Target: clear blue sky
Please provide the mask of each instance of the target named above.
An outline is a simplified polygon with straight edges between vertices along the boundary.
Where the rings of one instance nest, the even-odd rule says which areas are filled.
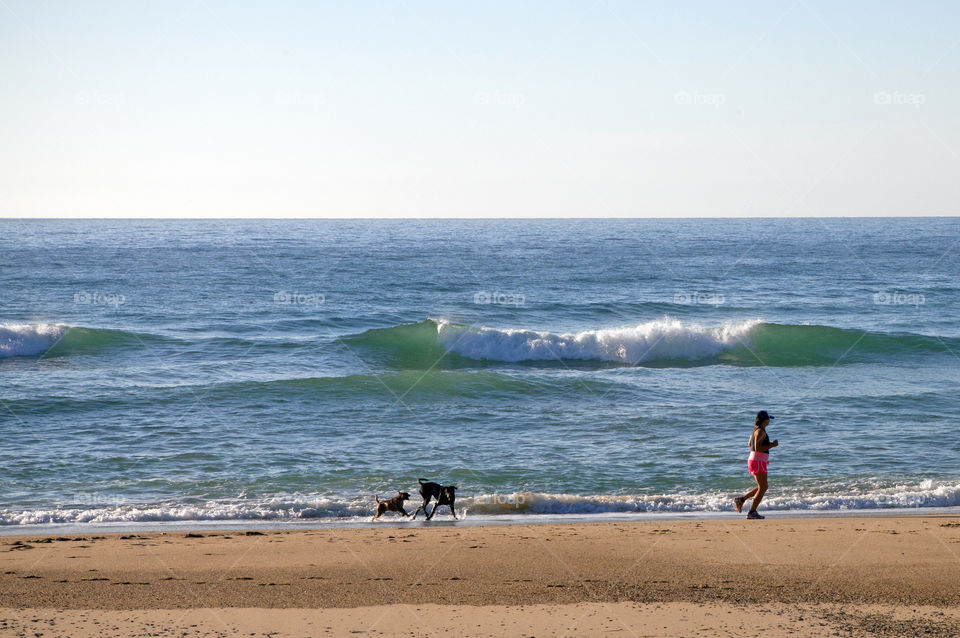
[[[0,216],[158,217],[639,216],[955,215],[960,211],[960,19],[960,5],[953,2],[575,2],[431,3],[411,0],[376,2],[68,2],[0,0]]]

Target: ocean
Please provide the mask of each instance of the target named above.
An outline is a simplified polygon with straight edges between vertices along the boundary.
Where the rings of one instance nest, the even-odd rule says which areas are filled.
[[[109,221],[85,220],[0,220],[0,527],[7,533],[34,525],[150,524],[172,522],[366,523],[380,499],[408,490],[417,508],[417,478],[458,485],[457,511],[468,522],[676,514],[711,515],[732,512],[732,497],[754,484],[745,467],[755,412],[764,408],[776,417],[768,431],[781,445],[771,452],[770,488],[761,509],[772,513],[960,507],[960,398],[960,220],[908,219]]]

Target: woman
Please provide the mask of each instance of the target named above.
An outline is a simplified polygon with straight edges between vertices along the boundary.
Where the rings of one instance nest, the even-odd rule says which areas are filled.
[[[753,504],[747,516],[748,519],[761,519],[766,518],[757,512],[757,508],[761,501],[767,489],[767,469],[770,449],[778,446],[778,440],[770,441],[765,428],[774,417],[770,416],[764,409],[757,413],[755,421],[755,428],[748,443],[751,451],[748,461],[748,470],[755,478],[758,486],[745,494],[734,499],[735,508],[738,513],[742,511],[742,507],[747,499],[753,497]]]

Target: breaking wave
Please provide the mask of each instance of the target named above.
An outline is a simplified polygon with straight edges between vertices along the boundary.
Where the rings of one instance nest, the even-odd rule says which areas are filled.
[[[367,349],[389,366],[404,369],[452,368],[470,361],[536,364],[555,362],[594,362],[606,365],[677,367],[722,364],[741,366],[785,366],[830,365],[907,356],[945,354],[959,346],[958,340],[911,334],[888,334],[825,326],[770,324],[757,319],[708,326],[667,317],[633,326],[602,328],[571,333],[472,326],[430,319],[417,323],[372,330],[347,338],[348,345]]]

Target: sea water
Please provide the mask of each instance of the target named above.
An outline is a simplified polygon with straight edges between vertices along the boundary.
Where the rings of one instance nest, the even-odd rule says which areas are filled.
[[[471,521],[577,516],[711,515],[732,510],[732,497],[754,484],[746,470],[747,444],[758,409],[776,416],[768,431],[781,445],[772,451],[766,510],[824,512],[960,506],[960,439],[957,435],[960,377],[960,221],[949,219],[752,219],[740,220],[1,221],[0,238],[0,526],[187,521],[357,522],[370,519],[376,501],[404,489],[415,496],[418,477],[458,486],[457,511]]]

